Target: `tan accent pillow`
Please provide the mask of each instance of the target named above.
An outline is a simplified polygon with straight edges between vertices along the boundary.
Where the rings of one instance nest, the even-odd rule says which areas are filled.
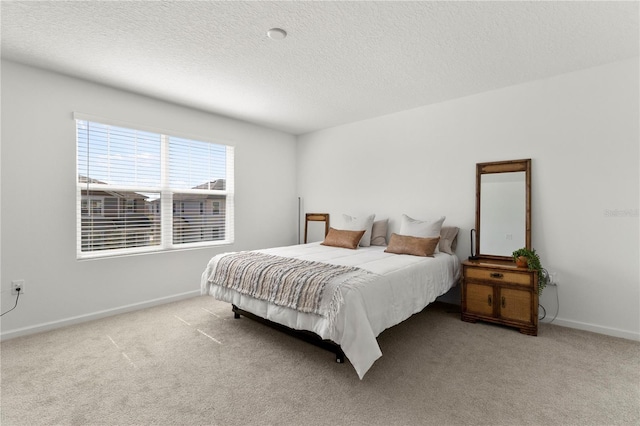
[[[458,227],[448,226],[442,226],[440,233],[441,238],[439,243],[439,247],[440,251],[453,255],[455,251],[456,246],[457,236],[459,229]]]
[[[370,244],[373,246],[387,246],[387,239],[388,219],[384,219],[382,220],[374,221],[373,223],[371,240]]]
[[[390,239],[389,244],[385,252],[399,254],[407,254],[416,256],[433,257],[435,249],[441,237],[429,238],[425,238],[401,235],[392,232]]]
[[[365,230],[358,231],[344,230],[340,230],[330,227],[329,231],[323,242],[320,244],[322,245],[352,249],[357,249],[359,243],[361,239],[365,232]]]

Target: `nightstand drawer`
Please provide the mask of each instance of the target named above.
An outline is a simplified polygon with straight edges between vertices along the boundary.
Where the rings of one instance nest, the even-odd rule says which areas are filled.
[[[472,268],[466,268],[465,273],[465,279],[469,279],[496,282],[501,282],[515,285],[530,286],[532,285],[532,274],[528,273],[521,273],[509,271],[493,269],[488,269],[476,268],[470,267]]]

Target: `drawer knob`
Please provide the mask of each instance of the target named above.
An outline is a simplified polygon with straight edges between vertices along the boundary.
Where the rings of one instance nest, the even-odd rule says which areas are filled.
[[[503,296],[501,300],[502,309],[503,308],[507,307],[506,306],[506,300],[504,296]]]
[[[488,295],[488,306],[492,306],[492,299],[491,295]]]
[[[494,272],[496,273],[492,273],[489,275],[493,278],[503,278],[503,274],[501,273],[500,273]]]

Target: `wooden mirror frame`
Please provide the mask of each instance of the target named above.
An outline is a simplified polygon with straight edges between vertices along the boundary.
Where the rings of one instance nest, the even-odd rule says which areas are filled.
[[[481,194],[481,175],[488,174],[525,171],[525,187],[526,191],[525,198],[526,202],[525,217],[525,247],[531,250],[531,159],[523,159],[519,160],[499,161],[495,162],[477,163],[476,168],[476,231],[475,252],[478,258],[483,259],[512,260],[512,256],[497,255],[480,252],[480,243],[482,236],[482,232],[480,228]]]

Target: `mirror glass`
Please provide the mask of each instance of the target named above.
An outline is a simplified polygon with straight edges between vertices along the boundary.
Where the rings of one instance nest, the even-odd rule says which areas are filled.
[[[530,200],[531,160],[527,159],[477,164],[476,187],[476,230],[477,234],[476,247],[477,256],[487,258],[510,259],[513,251],[523,247],[531,248],[530,223]]]
[[[510,256],[514,250],[525,246],[526,242],[525,234],[526,228],[525,224],[526,200],[525,172],[508,172],[506,173],[485,174],[481,176],[481,191],[482,197],[480,217],[480,227],[482,231],[482,237],[480,243],[480,253],[504,256]]]

